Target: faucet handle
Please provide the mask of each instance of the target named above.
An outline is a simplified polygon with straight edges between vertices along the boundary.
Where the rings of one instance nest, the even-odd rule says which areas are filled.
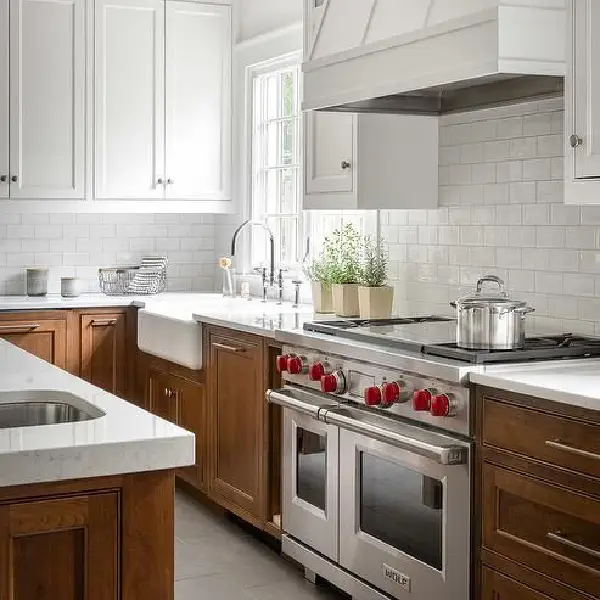
[[[292,283],[295,287],[295,300],[293,306],[294,308],[298,308],[298,307],[300,303],[300,288],[301,286],[304,282],[302,280],[298,280],[294,279],[296,280],[292,280]]]

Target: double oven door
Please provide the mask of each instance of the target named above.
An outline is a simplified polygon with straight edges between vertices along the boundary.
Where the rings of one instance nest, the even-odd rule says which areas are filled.
[[[443,465],[433,459],[340,427],[339,436],[339,475],[340,503],[339,528],[340,544],[339,565],[394,597],[415,600],[466,600],[469,595],[470,549],[470,484],[468,464]]]
[[[339,431],[337,427],[320,422],[313,416],[284,407],[283,458],[282,497],[282,530],[336,563],[339,557],[339,522],[338,449]]]

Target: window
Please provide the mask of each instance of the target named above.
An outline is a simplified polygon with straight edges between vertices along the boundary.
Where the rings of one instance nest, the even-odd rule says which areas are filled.
[[[264,221],[274,233],[276,240],[276,264],[299,272],[303,258],[309,249],[312,256],[317,253],[325,237],[335,229],[350,221],[356,225],[359,231],[374,231],[375,219],[365,211],[302,211],[302,120],[300,107],[301,81],[299,56],[295,55],[252,68],[251,82],[252,116],[251,142],[252,156],[251,212],[252,219]],[[257,242],[260,238],[256,235],[250,254],[252,264],[246,267],[255,267],[267,263],[267,240],[263,243]]]

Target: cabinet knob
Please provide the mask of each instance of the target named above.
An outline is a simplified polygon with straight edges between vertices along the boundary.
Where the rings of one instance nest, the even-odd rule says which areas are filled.
[[[16,175],[12,175],[11,178],[11,182],[15,183],[18,182],[18,176]]]
[[[166,185],[173,185],[175,183],[173,179],[169,178],[168,178],[166,183],[168,184]]]
[[[346,170],[351,169],[352,165],[350,161],[345,160],[341,162],[341,166],[342,170]]]
[[[572,134],[569,139],[571,147],[575,148],[582,145],[583,143],[583,139],[579,136],[575,134]]]
[[[158,178],[157,181],[157,185],[164,185],[164,179],[162,178]]]
[[[7,182],[8,178],[8,176],[6,175],[0,175],[0,182],[4,183]]]

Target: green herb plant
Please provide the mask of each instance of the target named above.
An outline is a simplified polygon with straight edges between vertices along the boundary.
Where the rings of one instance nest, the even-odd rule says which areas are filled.
[[[389,253],[385,245],[382,240],[376,240],[367,235],[362,239],[361,246],[358,281],[361,286],[368,287],[381,287],[385,285],[387,281],[387,272],[389,257]]]
[[[357,284],[359,280],[360,264],[359,258],[361,251],[361,237],[352,224],[348,223],[341,228],[335,231],[325,239],[322,253],[325,269],[327,272],[331,284]]]

